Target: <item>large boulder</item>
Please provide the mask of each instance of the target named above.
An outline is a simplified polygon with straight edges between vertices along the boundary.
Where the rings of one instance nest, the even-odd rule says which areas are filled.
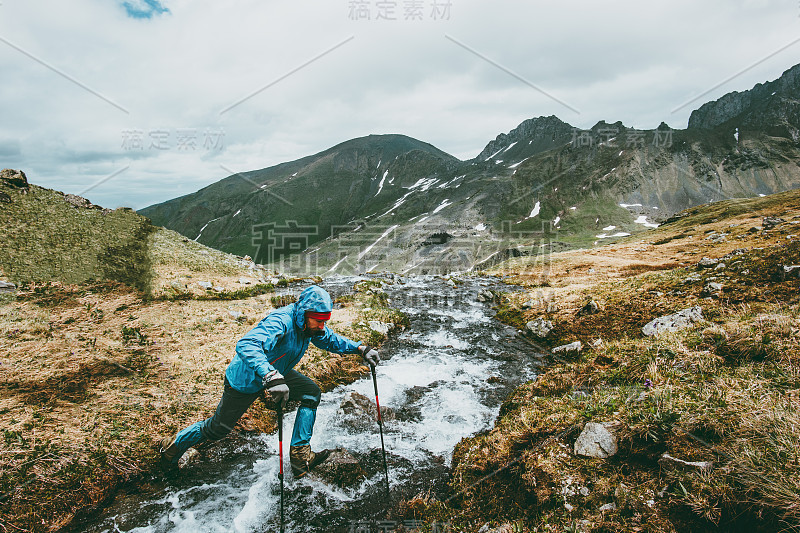
[[[574,445],[574,451],[576,455],[581,455],[596,458],[604,459],[615,455],[618,451],[618,446],[617,437],[609,429],[610,424],[589,422],[585,426]]]
[[[660,317],[650,322],[643,327],[642,331],[645,336],[654,336],[666,332],[672,332],[687,328],[691,326],[695,323],[703,321],[702,310],[701,306],[695,306],[678,312],[673,314]]]
[[[315,467],[309,475],[320,479],[328,483],[344,488],[349,488],[354,487],[367,478],[366,474],[356,458],[351,455],[347,450],[340,448],[332,450],[327,460]]]

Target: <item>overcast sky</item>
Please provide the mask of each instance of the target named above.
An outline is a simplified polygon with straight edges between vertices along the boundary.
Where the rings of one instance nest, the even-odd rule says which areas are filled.
[[[580,129],[604,120],[650,130],[663,121],[676,128],[685,128],[691,110],[726,93],[777,78],[800,59],[800,3],[796,0],[683,0],[644,2],[640,0],[555,2],[511,0],[226,0],[0,0],[0,166],[24,170],[32,183],[84,196],[101,206],[140,208],[192,192],[237,171],[258,169],[316,153],[345,140],[374,133],[402,133],[430,143],[462,159],[474,158],[489,141],[531,117],[553,114]]]

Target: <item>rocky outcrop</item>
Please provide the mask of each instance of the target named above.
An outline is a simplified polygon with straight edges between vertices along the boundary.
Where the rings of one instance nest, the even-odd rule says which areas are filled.
[[[27,191],[29,188],[27,177],[22,170],[4,169],[0,173],[0,186]]]
[[[800,93],[800,65],[796,65],[783,73],[781,77],[774,81],[756,85],[753,89],[741,92],[731,92],[715,101],[706,103],[692,113],[688,125],[689,129],[711,129],[737,118],[740,127],[755,129],[766,129],[771,133],[797,140],[800,115],[800,104],[798,100]]]

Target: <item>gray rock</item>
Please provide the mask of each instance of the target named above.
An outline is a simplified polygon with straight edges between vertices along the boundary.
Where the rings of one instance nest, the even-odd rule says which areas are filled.
[[[762,222],[762,226],[764,231],[768,231],[781,224],[785,222],[785,220],[781,218],[775,217],[764,217]]]
[[[493,301],[495,297],[494,293],[490,290],[486,289],[483,289],[477,294],[476,299],[477,301],[482,303],[489,302]]]
[[[173,280],[170,284],[171,287],[175,289],[182,289],[185,287],[184,286],[181,282],[177,280]]]
[[[575,341],[575,342],[565,345],[560,346],[552,349],[552,354],[557,354],[564,353],[562,354],[578,353],[582,351],[582,345],[581,341]]]
[[[244,318],[242,313],[238,311],[232,310],[228,310],[228,314],[235,320],[240,320]]]
[[[537,303],[534,299],[531,299],[526,301],[526,302],[522,304],[522,308],[523,310],[532,309],[536,307]]]
[[[782,272],[784,280],[789,279],[793,277],[800,277],[800,265],[792,265],[790,266],[783,266],[783,270]]]
[[[238,283],[244,285],[248,285],[252,284],[252,280],[242,277],[243,278],[239,278]]]
[[[542,339],[548,336],[554,327],[551,321],[546,320],[542,318],[537,318],[537,319],[530,321],[526,324],[526,329],[533,337]]]
[[[198,284],[200,287],[207,290],[212,288],[213,286],[213,284],[209,282],[201,281],[199,281]]]
[[[307,475],[321,479],[326,482],[344,488],[349,488],[357,485],[366,479],[366,474],[357,460],[347,450],[340,448],[332,450],[327,460],[316,467]]]
[[[653,336],[665,332],[672,332],[689,327],[695,323],[703,320],[702,313],[702,309],[699,305],[678,312],[674,314],[660,317],[650,322],[641,329],[645,336]]]
[[[369,328],[383,335],[388,335],[389,332],[393,325],[394,324],[381,322],[379,321],[372,320],[368,322]]]
[[[704,257],[696,264],[700,268],[708,268],[715,267],[719,262],[718,260],[706,257]]]
[[[700,295],[707,296],[713,295],[720,292],[724,288],[723,284],[716,282],[710,282],[705,285]]]
[[[13,283],[4,281],[0,281],[0,293],[12,293],[16,291],[16,285]]]
[[[608,511],[612,511],[617,509],[616,503],[612,502],[611,503],[605,504],[598,508],[599,511],[602,512]]]
[[[617,438],[608,428],[609,424],[589,422],[585,426],[574,445],[574,450],[575,454],[585,456],[604,459],[616,455],[618,448]]]
[[[728,267],[727,266],[726,264],[721,262],[716,265],[714,269],[716,271],[724,270]]]
[[[599,304],[592,299],[591,299],[578,311],[577,316],[583,316],[595,314],[599,312],[600,308]]]
[[[713,463],[709,461],[692,462],[679,459],[672,456],[667,453],[664,453],[659,460],[659,465],[663,468],[686,470],[694,470],[706,472],[713,469]]]

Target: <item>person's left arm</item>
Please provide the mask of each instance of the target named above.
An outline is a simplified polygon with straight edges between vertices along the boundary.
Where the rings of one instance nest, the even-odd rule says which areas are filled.
[[[317,347],[327,351],[341,354],[360,353],[359,347],[363,344],[352,340],[335,333],[326,326],[324,330],[324,334],[318,337],[312,337],[311,342]]]

